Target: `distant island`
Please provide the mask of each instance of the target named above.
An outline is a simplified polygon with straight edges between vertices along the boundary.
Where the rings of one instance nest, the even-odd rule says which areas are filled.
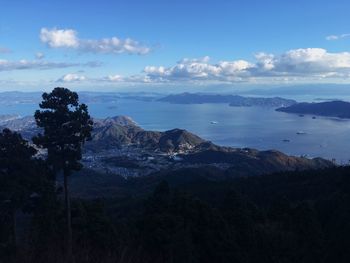
[[[166,95],[163,94],[152,92],[103,92],[96,91],[94,92],[82,91],[79,92],[80,100],[86,104],[103,103],[116,103],[122,99],[126,99],[146,102],[150,102],[162,97]],[[0,92],[0,105],[5,105],[10,106],[10,105],[33,104],[38,104],[41,99],[41,92],[28,92],[12,91],[10,92]]]
[[[276,111],[299,114],[310,114],[314,115],[331,117],[346,118],[350,118],[350,103],[343,101],[326,101],[328,102],[312,103],[299,103],[291,105],[287,107],[283,107],[276,109]]]
[[[226,94],[191,93],[170,94],[170,95],[151,92],[89,92],[83,91],[79,93],[79,95],[82,102],[88,104],[105,103],[103,104],[111,103],[110,109],[115,109],[119,100],[130,100],[146,102],[151,102],[155,101],[164,102],[175,104],[193,104],[216,103],[222,103],[229,104],[229,106],[240,107],[244,107],[257,106],[278,108],[279,107],[287,107],[297,103],[295,100],[287,99],[279,97],[255,97]],[[33,104],[39,104],[41,97],[41,92],[21,92],[15,91],[13,92],[0,92],[0,105],[4,105],[8,106],[26,104],[28,105]]]
[[[230,95],[212,94],[190,93],[182,93],[180,94],[174,94],[158,99],[158,101],[171,103],[176,104],[192,104],[215,103],[227,103],[230,105],[228,106],[239,107],[261,106],[268,107],[287,107],[297,103],[295,100],[281,98],[281,97],[266,98],[260,97],[245,97],[238,95]]]

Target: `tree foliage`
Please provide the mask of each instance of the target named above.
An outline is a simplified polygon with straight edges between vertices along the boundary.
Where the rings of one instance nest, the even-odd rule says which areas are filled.
[[[48,162],[53,165],[55,169],[61,169],[78,170],[82,167],[79,161],[82,157],[82,144],[91,137],[92,127],[93,123],[88,112],[87,106],[84,104],[79,104],[78,94],[67,89],[63,88],[56,88],[50,93],[44,93],[42,96],[43,100],[39,105],[42,110],[37,110],[34,115],[38,126],[44,129],[44,133],[32,138],[35,144],[48,150]]]

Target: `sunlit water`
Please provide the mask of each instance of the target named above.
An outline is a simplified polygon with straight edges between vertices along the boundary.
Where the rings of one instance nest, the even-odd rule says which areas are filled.
[[[89,105],[89,110],[94,117],[101,118],[118,115],[126,115],[131,117],[143,128],[149,130],[158,130],[162,131],[175,128],[183,128],[217,144],[227,146],[256,148],[261,150],[270,149],[276,149],[289,154],[298,156],[305,155],[312,157],[318,156],[330,159],[334,158],[340,163],[348,163],[350,156],[350,120],[342,120],[334,118],[318,117],[314,119],[307,115],[301,118],[297,115],[278,112],[271,108],[255,107],[230,107],[226,104],[214,104],[180,105],[158,102],[149,102],[121,99],[116,104],[97,103]],[[10,114],[31,115],[38,106],[30,104],[21,104],[12,106],[0,106],[0,114]],[[304,132],[307,134],[297,134],[297,132]]]

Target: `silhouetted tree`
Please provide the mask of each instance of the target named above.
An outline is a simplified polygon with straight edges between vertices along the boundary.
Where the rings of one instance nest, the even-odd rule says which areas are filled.
[[[64,187],[67,227],[67,254],[68,260],[72,260],[72,240],[71,211],[68,184],[68,178],[72,171],[81,169],[82,165],[79,161],[82,157],[82,145],[86,140],[90,139],[93,123],[88,112],[87,105],[79,103],[78,94],[69,90],[69,89],[57,87],[50,93],[43,93],[42,97],[43,101],[39,105],[42,110],[35,111],[35,118],[38,126],[44,129],[44,133],[33,138],[33,142],[40,147],[47,149],[47,160],[56,173],[62,170],[64,179]]]
[[[0,134],[0,193],[2,205],[6,205],[11,214],[12,222],[12,243],[16,249],[16,212],[23,207],[25,203],[33,192],[33,179],[32,177],[34,169],[34,162],[33,157],[37,151],[29,145],[27,141],[22,138],[20,134],[13,132],[8,129],[4,129]]]

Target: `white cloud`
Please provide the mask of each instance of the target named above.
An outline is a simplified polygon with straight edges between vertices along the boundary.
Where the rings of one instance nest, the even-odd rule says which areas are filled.
[[[333,40],[338,40],[346,38],[349,38],[350,36],[350,34],[342,34],[340,35],[330,35],[326,37],[326,40],[332,41]]]
[[[224,83],[240,83],[244,82],[251,83],[291,83],[295,82],[304,83],[312,81],[346,81],[350,82],[350,52],[343,52],[333,53],[321,48],[307,48],[303,49],[295,49],[287,51],[281,54],[257,53],[252,61],[242,60],[226,60],[215,63],[211,63],[210,58],[206,57],[194,59],[185,58],[179,61],[174,65],[169,67],[161,66],[146,66],[140,74],[128,76],[124,76],[117,74],[96,78],[90,78],[74,73],[63,76],[58,80],[64,82],[72,82],[87,81],[98,83],[150,83],[155,84],[160,83],[186,83],[184,82],[199,84]],[[0,71],[1,69],[1,60],[0,62]]]
[[[144,72],[151,80],[160,81],[183,80],[198,80],[213,79],[220,78],[225,75],[230,71],[237,71],[240,67],[243,72],[243,68],[249,63],[244,61],[225,62],[221,62],[218,64],[209,64],[209,57],[206,57],[198,59],[191,59],[185,58],[180,61],[174,66],[168,68],[161,66],[160,67],[150,66],[145,67]]]
[[[121,75],[115,74],[117,75],[110,75],[104,79],[108,80],[107,81],[115,82],[119,82],[124,81],[124,79]]]
[[[52,29],[42,28],[40,32],[40,40],[47,45],[52,48],[58,48],[62,47],[69,48],[75,48],[79,46],[79,41],[77,37],[77,33],[75,30],[69,29],[55,29],[57,28]]]
[[[145,67],[144,72],[148,78],[152,81],[161,82],[174,81],[186,81],[215,80],[225,80],[229,81],[238,80],[244,76],[248,74],[248,70],[254,66],[254,65],[244,60],[230,61],[221,61],[216,64],[209,64],[209,57],[205,57],[200,59],[191,59],[185,58],[180,61],[174,66],[168,68],[161,66],[160,67],[150,66]]]
[[[176,63],[176,65],[170,67],[158,66],[149,66],[145,67],[144,72],[150,81],[157,82],[184,81],[216,81],[233,82],[250,81],[265,78],[269,78],[274,80],[284,80],[288,78],[311,79],[334,78],[350,78],[350,52],[331,53],[324,49],[320,48],[307,48],[305,49],[294,49],[278,55],[263,53],[259,53],[255,55],[255,61],[249,62],[245,60],[223,61],[213,64],[211,64],[208,57],[201,59],[184,59]]]
[[[348,52],[331,53],[324,49],[320,48],[307,48],[305,49],[299,49],[291,50],[279,56],[272,56],[271,60],[274,67],[271,71],[272,74],[277,75],[283,74],[286,75],[296,75],[308,77],[313,76],[321,76],[328,73],[332,72],[336,72],[340,75],[349,74],[350,70],[350,53]]]
[[[94,61],[85,63],[79,63],[59,62],[55,62],[40,60],[26,60],[24,59],[16,61],[12,61],[1,59],[0,60],[0,72],[3,71],[24,70],[29,69],[33,69],[44,70],[60,68],[77,67],[96,67],[100,65],[100,63]]]
[[[149,76],[141,74],[128,76],[124,76],[117,74],[113,75],[111,75],[104,77],[95,79],[91,79],[97,82],[101,82],[120,83],[148,83],[153,81],[149,78]]]
[[[149,53],[151,50],[150,48],[134,40],[129,38],[121,39],[117,37],[98,39],[99,40],[91,39],[80,39],[76,30],[70,29],[60,29],[54,28],[52,29],[42,28],[40,32],[40,38],[42,42],[46,44],[51,48],[61,48],[74,49],[83,52],[117,54],[125,53],[130,54],[138,54],[140,55]]]
[[[328,41],[333,40],[338,40],[339,38],[339,36],[335,35],[330,35],[326,37],[326,40],[330,40]]]
[[[57,82],[78,82],[86,80],[86,77],[85,76],[74,73],[70,73],[68,74],[67,74],[58,79]]]
[[[104,77],[95,78],[82,75],[79,72],[75,73],[70,73],[63,75],[63,76],[56,80],[56,82],[63,82],[67,83],[78,82],[88,81],[91,83],[104,83],[102,82],[109,83],[146,83],[150,82],[148,77],[143,75],[122,76],[122,75],[117,74],[113,75],[109,75]]]

